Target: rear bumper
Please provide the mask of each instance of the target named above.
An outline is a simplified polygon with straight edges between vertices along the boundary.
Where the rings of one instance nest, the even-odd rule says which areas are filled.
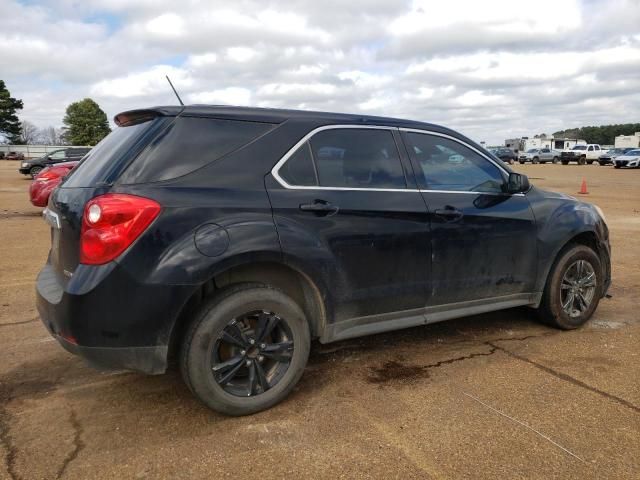
[[[115,263],[95,267],[80,265],[69,279],[62,276],[48,262],[38,276],[36,287],[37,309],[46,328],[66,350],[84,358],[94,365],[109,368],[134,370],[150,374],[161,374],[166,370],[168,349],[172,329],[181,310],[195,287],[167,285],[152,285],[139,283]]]
[[[53,336],[60,344],[64,348],[71,353],[79,356],[83,358],[90,364],[98,368],[134,370],[149,374],[161,374],[166,371],[168,346],[136,347],[87,347],[78,345],[54,333]]]

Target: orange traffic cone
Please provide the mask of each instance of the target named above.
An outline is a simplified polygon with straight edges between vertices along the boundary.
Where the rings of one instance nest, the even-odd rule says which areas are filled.
[[[587,185],[585,178],[583,178],[580,190],[578,193],[581,194],[588,194]]]

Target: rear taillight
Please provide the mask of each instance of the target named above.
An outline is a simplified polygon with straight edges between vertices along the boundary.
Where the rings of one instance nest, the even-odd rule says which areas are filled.
[[[85,205],[82,224],[80,247],[80,263],[96,265],[104,264],[114,259],[130,246],[158,215],[161,209],[160,205],[153,200],[142,197],[124,194],[106,194],[94,198]]]

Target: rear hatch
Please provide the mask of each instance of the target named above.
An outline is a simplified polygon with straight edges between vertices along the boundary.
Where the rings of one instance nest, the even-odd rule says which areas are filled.
[[[51,242],[50,263],[54,270],[68,279],[78,266],[80,253],[80,239],[84,207],[88,200],[109,191],[113,183],[130,162],[149,142],[158,131],[171,120],[153,111],[139,111],[127,117],[116,119],[120,125],[85,156],[78,165],[52,194],[44,217],[51,226]]]

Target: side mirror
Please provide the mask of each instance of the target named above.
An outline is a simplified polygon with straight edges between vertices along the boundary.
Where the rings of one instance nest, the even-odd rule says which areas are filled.
[[[530,188],[530,184],[527,176],[519,173],[511,172],[509,175],[506,188],[507,193],[511,194],[527,192]]]

